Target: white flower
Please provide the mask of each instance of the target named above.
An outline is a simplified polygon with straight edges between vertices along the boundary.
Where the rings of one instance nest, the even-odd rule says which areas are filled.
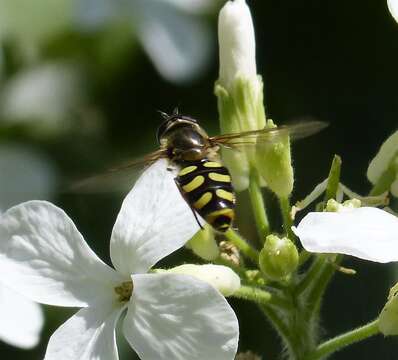
[[[4,280],[7,285],[35,301],[47,304],[83,308],[59,328],[50,339],[44,360],[117,360],[118,356],[115,338],[115,326],[122,313],[127,310],[123,323],[123,332],[127,340],[142,359],[202,359],[233,360],[236,351],[238,338],[238,326],[236,316],[222,295],[209,284],[184,275],[147,273],[149,269],[161,259],[180,247],[199,229],[187,204],[183,201],[175,184],[173,172],[167,171],[167,160],[159,160],[146,171],[126,198],[116,221],[111,237],[110,252],[114,269],[102,262],[89,247],[71,220],[62,210],[47,202],[35,201],[24,203],[5,212],[0,224],[0,273],[7,274]]]
[[[387,0],[388,7],[392,15],[397,22],[398,22],[398,1],[396,0]]]
[[[76,66],[69,64],[58,62],[47,63],[25,69],[19,72],[14,76],[3,86],[0,99],[0,114],[4,122],[14,124],[14,123],[31,124],[34,128],[51,132],[61,132],[70,128],[73,118],[70,114],[76,111],[83,101],[85,93],[83,81],[80,73]]]
[[[312,212],[306,215],[301,221],[297,227],[292,229],[299,238],[303,246],[307,251],[319,253],[337,253],[355,256],[362,259],[383,263],[394,261],[398,261],[398,218],[388,212],[372,207],[364,207],[360,208],[347,208],[343,211],[335,212]]]
[[[5,342],[16,347],[27,349],[31,348],[37,345],[40,339],[40,333],[44,322],[42,310],[38,304],[29,300],[17,293],[2,285],[0,285],[0,339]]]
[[[219,43],[220,69],[219,80],[220,84],[228,90],[232,88],[234,82],[238,76],[248,79],[253,79],[254,82],[257,82],[257,75],[255,55],[255,41],[254,28],[251,15],[249,8],[244,0],[235,0],[233,1],[228,1],[219,13],[218,29]]]
[[[55,189],[55,170],[49,160],[41,154],[31,148],[14,144],[1,144],[0,149],[0,212],[17,203],[33,198],[50,198]],[[0,276],[0,340],[14,346],[27,349],[36,346],[40,338],[40,333],[44,322],[43,315],[41,308],[38,304],[30,301],[19,294],[4,286],[1,282],[7,275],[3,273]]]
[[[209,63],[211,51],[211,33],[203,20],[196,14],[210,5],[208,0],[186,0],[182,1],[172,0],[129,0],[125,1],[93,0],[82,0],[77,3],[76,20],[79,26],[85,30],[97,29],[116,21],[122,21],[130,26],[131,34],[135,34],[138,40],[160,74],[168,80],[175,82],[182,82],[191,80],[201,73]]]

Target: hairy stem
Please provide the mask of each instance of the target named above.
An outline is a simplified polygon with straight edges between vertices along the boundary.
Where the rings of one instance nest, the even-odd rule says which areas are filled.
[[[286,197],[280,197],[279,200],[282,215],[283,221],[283,225],[285,232],[287,236],[290,240],[295,240],[296,238],[294,234],[291,229],[293,222],[290,212],[291,212],[291,208],[289,199]]]
[[[321,344],[311,353],[304,360],[318,360],[323,358],[338,351],[351,344],[361,341],[377,334],[380,332],[378,325],[379,320],[377,319],[367,324],[347,332],[329,340]]]

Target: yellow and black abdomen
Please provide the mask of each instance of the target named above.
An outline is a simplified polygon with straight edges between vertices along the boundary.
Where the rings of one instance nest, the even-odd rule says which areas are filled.
[[[235,216],[235,194],[231,182],[231,178],[228,169],[221,164],[207,159],[203,159],[199,161],[184,162],[184,166],[180,171],[176,179],[176,181],[184,197],[191,207],[194,210],[209,223],[212,227],[221,232],[228,231]]]

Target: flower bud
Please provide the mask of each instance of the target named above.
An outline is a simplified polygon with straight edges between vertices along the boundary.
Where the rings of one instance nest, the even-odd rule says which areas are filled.
[[[326,212],[341,212],[350,210],[356,208],[360,208],[361,206],[361,201],[357,199],[352,199],[345,201],[341,204],[335,200],[334,199],[330,199],[327,203],[325,209]]]
[[[280,238],[274,235],[269,235],[266,239],[264,246],[260,253],[259,262],[261,271],[271,280],[285,280],[291,273],[295,271],[298,265],[299,257],[297,249],[291,240],[287,238]]]
[[[220,54],[220,69],[219,78],[215,87],[215,93],[218,99],[218,106],[220,117],[221,133],[233,133],[245,131],[262,129],[265,125],[265,112],[263,102],[263,86],[261,77],[257,75],[256,69],[254,28],[249,8],[244,0],[236,0],[227,2],[220,12],[218,29]],[[231,151],[226,148],[223,152],[223,159],[231,173],[234,185],[237,191],[241,191],[247,188],[249,184],[250,167],[254,165],[253,151]]]
[[[207,264],[203,265],[185,264],[173,268],[167,271],[169,272],[179,274],[190,275],[211,285],[219,291],[225,296],[229,296],[235,293],[240,287],[240,279],[238,275],[232,270],[228,267],[220,265]]]
[[[287,134],[276,142],[269,141],[271,142],[269,144],[265,144],[258,148],[256,155],[256,159],[257,167],[261,176],[262,176],[269,188],[280,197],[288,197],[292,191],[294,181],[293,168],[291,162],[291,156],[289,136]],[[266,126],[268,128],[275,128],[276,126],[272,120],[268,120]]]
[[[390,191],[394,196],[398,197],[398,131],[396,131],[384,142],[373,160],[371,161],[367,171],[367,176],[369,180],[375,187],[373,191],[375,195],[381,194],[385,191]]]
[[[214,260],[219,256],[220,252],[214,236],[214,232],[212,228],[209,224],[205,224],[202,230],[198,231],[189,241],[185,246],[190,249],[199,257],[205,260],[210,261]]]
[[[398,283],[391,288],[389,293],[388,300],[381,313],[379,317],[379,328],[382,333],[387,336],[390,335],[398,335]]]
[[[245,0],[237,0],[233,1],[228,1],[221,10],[219,14],[218,26],[219,46],[220,68],[219,83],[230,93],[235,86],[235,80],[239,77],[256,82],[257,76],[255,54],[255,40],[254,29],[251,14]]]

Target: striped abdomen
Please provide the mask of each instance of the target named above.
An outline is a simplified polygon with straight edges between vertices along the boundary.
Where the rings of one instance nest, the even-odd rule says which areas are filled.
[[[235,216],[234,207],[235,209],[235,196],[229,172],[222,164],[207,159],[203,159],[199,161],[185,162],[184,166],[180,171],[176,179],[176,181],[184,197],[191,207],[194,210],[199,214],[214,228],[219,231],[224,232],[229,229]]]

